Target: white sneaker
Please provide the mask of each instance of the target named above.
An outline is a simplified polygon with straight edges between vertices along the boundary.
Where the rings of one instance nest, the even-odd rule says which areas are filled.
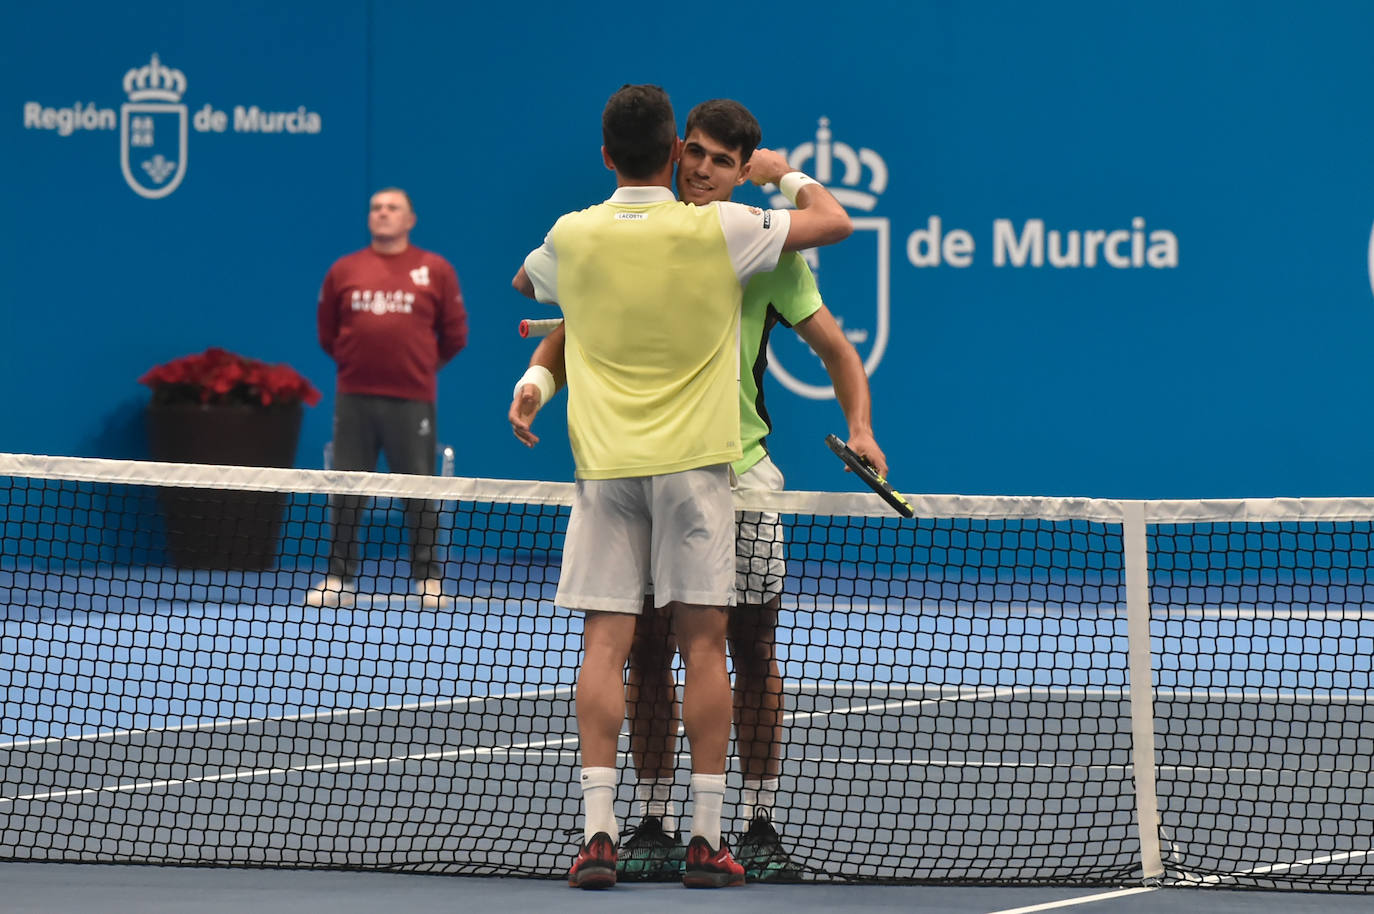
[[[311,587],[306,593],[305,604],[309,606],[322,607],[348,607],[353,605],[356,592],[354,582],[330,575]]]
[[[432,609],[445,609],[451,607],[454,603],[454,599],[443,592],[443,579],[431,578],[417,583],[417,592],[420,596],[422,607]]]

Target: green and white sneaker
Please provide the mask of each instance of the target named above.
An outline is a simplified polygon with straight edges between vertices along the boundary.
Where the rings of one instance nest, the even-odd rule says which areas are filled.
[[[747,881],[754,882],[793,883],[801,881],[802,875],[801,867],[791,859],[783,847],[779,836],[767,815],[758,815],[751,821],[745,834],[739,839],[735,853],[737,859],[745,868]]]
[[[622,834],[617,865],[618,880],[629,882],[675,882],[681,879],[686,856],[686,849],[677,833],[668,833],[664,831],[661,819],[647,816],[638,826],[627,828]]]

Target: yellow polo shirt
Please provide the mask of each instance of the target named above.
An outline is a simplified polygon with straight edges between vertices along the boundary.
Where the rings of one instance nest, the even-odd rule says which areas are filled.
[[[775,268],[789,229],[791,214],[723,202],[702,207],[678,203],[667,187],[622,187],[607,202],[561,217],[540,246],[526,258],[525,267],[539,301],[559,304],[565,317],[569,432],[578,478],[601,479],[658,475],[737,460],[742,456],[739,414],[739,315],[743,286],[752,275]]]

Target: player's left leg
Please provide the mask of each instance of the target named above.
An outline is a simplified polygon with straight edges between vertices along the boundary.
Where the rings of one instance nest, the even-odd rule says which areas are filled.
[[[616,883],[618,829],[613,806],[616,790],[616,768],[619,733],[626,713],[623,672],[633,638],[636,617],[630,614],[610,612],[587,612],[585,617],[583,658],[576,689],[576,699],[584,815],[584,840],[569,874],[569,885],[580,888],[606,888]]]
[[[555,606],[586,611],[583,629],[584,654],[577,687],[577,710],[584,813],[584,841],[569,874],[569,884],[584,888],[604,888],[615,884],[618,832],[613,805],[616,792],[618,739],[625,712],[624,668],[633,642],[637,617],[642,612],[645,581],[650,579],[652,517],[648,502],[648,484],[642,479],[577,480],[565,538]]]
[[[737,741],[743,776],[740,812],[748,827],[736,849],[751,881],[791,882],[801,879],[800,867],[789,857],[778,834],[775,809],[783,747],[783,685],[777,657],[776,633],[786,572],[784,527],[777,513],[745,511],[737,515],[736,544],[736,582],[739,604],[731,617],[730,646],[736,676],[734,699]],[[740,475],[735,486],[741,491],[782,491],[784,480],[781,472],[766,456]]]
[[[744,871],[721,840],[721,816],[725,792],[725,764],[731,726],[731,692],[726,653],[727,609],[735,603],[734,560],[734,516],[728,465],[722,464],[653,477],[653,543],[652,576],[657,604],[672,607],[673,627],[684,668],[682,718],[691,750],[692,837],[687,849],[682,882],[689,887],[718,887],[744,884]]]
[[[636,776],[636,805],[639,818],[625,830],[618,861],[618,876],[623,881],[678,881],[686,851],[678,833],[677,802],[673,797],[676,763],[676,749],[680,712],[672,669],[676,646],[668,607],[654,607],[652,594],[647,597],[636,628],[626,679],[630,745]]]
[[[683,875],[683,884],[696,889],[744,885],[745,869],[736,862],[721,838],[721,821],[725,790],[725,766],[731,723],[730,715],[723,712],[730,707],[731,688],[726,658],[727,613],[719,608],[679,603],[673,605],[674,624],[684,667],[683,723],[691,749],[693,814],[692,837],[687,849]]]
[[[734,708],[737,745],[743,777],[740,812],[748,827],[737,848],[739,860],[744,865],[750,881],[793,882],[801,879],[801,871],[784,849],[776,829],[774,806],[779,785],[783,732],[783,684],[776,656],[775,635],[781,598],[774,596],[766,603],[739,604],[731,615],[729,635],[730,648],[735,670]]]
[[[775,637],[780,598],[775,596],[767,604],[741,603],[731,614],[729,626],[729,646],[735,669],[734,709],[738,751],[745,784],[778,778],[780,770],[783,707],[782,680],[776,658]],[[741,814],[747,819],[758,813],[773,817],[773,797],[746,796],[741,798]]]
[[[615,768],[620,730],[625,718],[625,697],[623,672],[633,638],[636,615],[615,612],[587,612],[584,624],[584,654],[576,689],[576,711],[578,720],[580,749],[583,766]]]

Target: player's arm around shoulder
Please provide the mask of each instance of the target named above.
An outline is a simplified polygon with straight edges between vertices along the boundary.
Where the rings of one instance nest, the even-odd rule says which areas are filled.
[[[750,180],[757,185],[777,184],[782,193],[794,202],[797,208],[791,215],[787,238],[783,246],[783,251],[794,251],[837,243],[852,235],[853,228],[852,221],[843,207],[824,186],[791,167],[779,152],[761,147],[750,157]]]

